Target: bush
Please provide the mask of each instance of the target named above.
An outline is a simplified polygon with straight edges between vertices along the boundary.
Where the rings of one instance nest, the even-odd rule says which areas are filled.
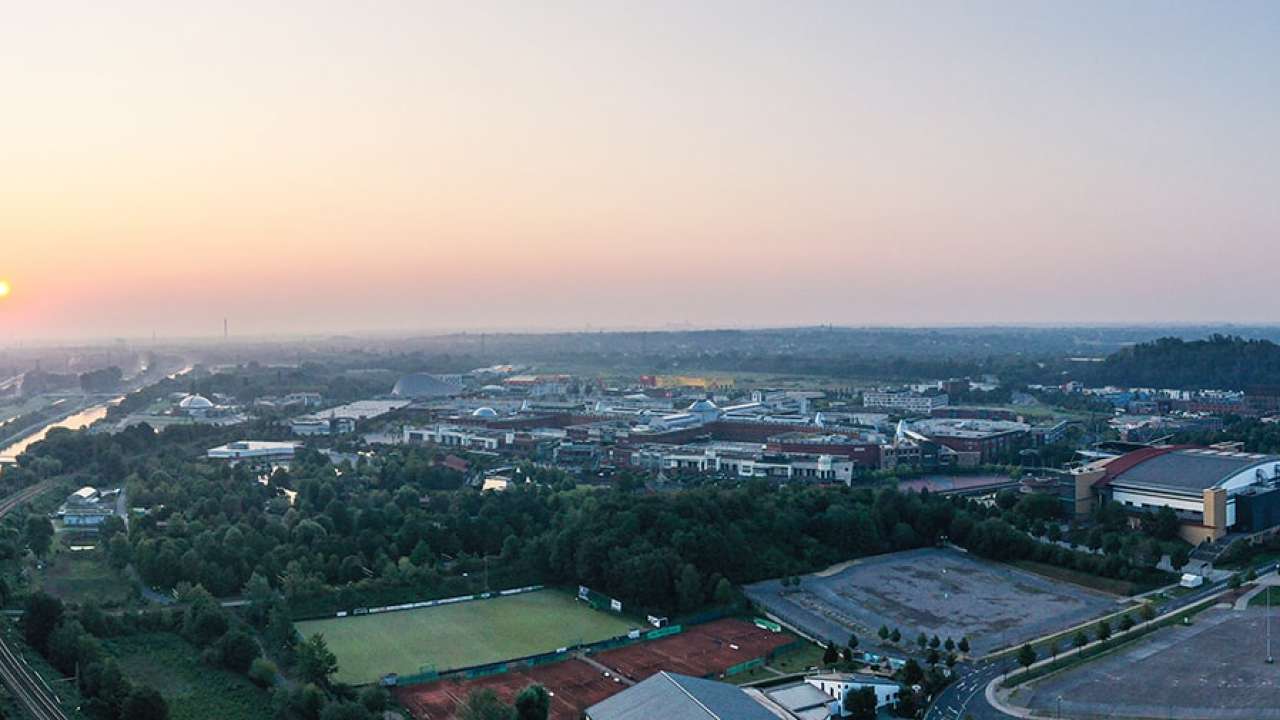
[[[254,659],[250,665],[247,675],[251,681],[260,686],[265,688],[274,685],[278,669],[274,662],[268,659],[261,657]]]

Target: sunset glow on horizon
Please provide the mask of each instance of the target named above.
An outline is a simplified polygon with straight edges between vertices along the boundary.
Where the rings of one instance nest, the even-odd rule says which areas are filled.
[[[672,3],[351,3],[193,4],[138,0],[117,6],[83,2],[16,5],[0,34],[5,102],[0,189],[0,338],[220,335],[223,317],[241,334],[754,325],[1209,321],[1279,321],[1271,276],[1280,256],[1280,84],[1280,5],[1273,3]],[[992,303],[995,288],[1015,299]]]

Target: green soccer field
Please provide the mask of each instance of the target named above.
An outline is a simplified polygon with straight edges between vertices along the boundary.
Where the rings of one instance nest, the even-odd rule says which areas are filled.
[[[484,664],[546,652],[572,644],[593,642],[624,634],[636,625],[623,617],[593,610],[570,595],[552,590],[540,591],[413,610],[299,622],[296,629],[305,637],[320,632],[339,661],[338,681],[354,684],[373,682],[388,673],[415,674],[424,665],[434,665],[438,671]]]

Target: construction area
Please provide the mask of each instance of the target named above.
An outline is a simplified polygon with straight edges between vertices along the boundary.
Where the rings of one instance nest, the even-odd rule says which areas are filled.
[[[419,720],[439,720],[455,717],[457,708],[474,689],[490,688],[509,703],[520,690],[532,683],[541,683],[552,693],[551,720],[578,720],[586,708],[661,670],[665,670],[700,677],[717,677],[737,671],[747,671],[763,663],[764,659],[797,643],[797,638],[786,633],[777,633],[740,619],[723,619],[688,628],[678,634],[603,651],[589,656],[584,655],[552,664],[511,669],[507,672],[474,679],[462,676],[394,690],[397,700]]]
[[[784,587],[778,578],[745,587],[748,596],[782,621],[815,639],[842,642],[852,633],[872,642],[881,626],[899,630],[906,639],[921,633],[942,638],[968,638],[974,653],[979,655],[1087,621],[1116,609],[1116,597],[979,558],[954,549],[926,548],[865,558],[802,577],[799,587]]]

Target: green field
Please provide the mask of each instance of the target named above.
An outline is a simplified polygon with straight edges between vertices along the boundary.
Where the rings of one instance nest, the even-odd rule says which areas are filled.
[[[39,589],[66,602],[79,602],[92,601],[104,607],[117,607],[127,605],[133,600],[135,593],[133,586],[124,576],[106,563],[97,552],[75,553],[67,551],[56,553],[36,576]]]
[[[459,603],[444,606],[360,616],[298,622],[295,627],[304,636],[321,633],[339,662],[338,680],[353,684],[371,682],[388,673],[415,674],[425,665],[441,671],[484,664],[552,651],[564,646],[597,641],[624,634],[636,625],[625,618],[591,609],[569,594],[548,590],[535,592]]]
[[[170,633],[149,633],[106,640],[104,644],[108,653],[118,661],[124,675],[134,682],[153,686],[168,702],[171,720],[204,720],[212,718],[236,718],[240,720],[270,720],[273,716],[269,694],[254,685],[245,677],[201,662],[199,650],[177,635]]]

